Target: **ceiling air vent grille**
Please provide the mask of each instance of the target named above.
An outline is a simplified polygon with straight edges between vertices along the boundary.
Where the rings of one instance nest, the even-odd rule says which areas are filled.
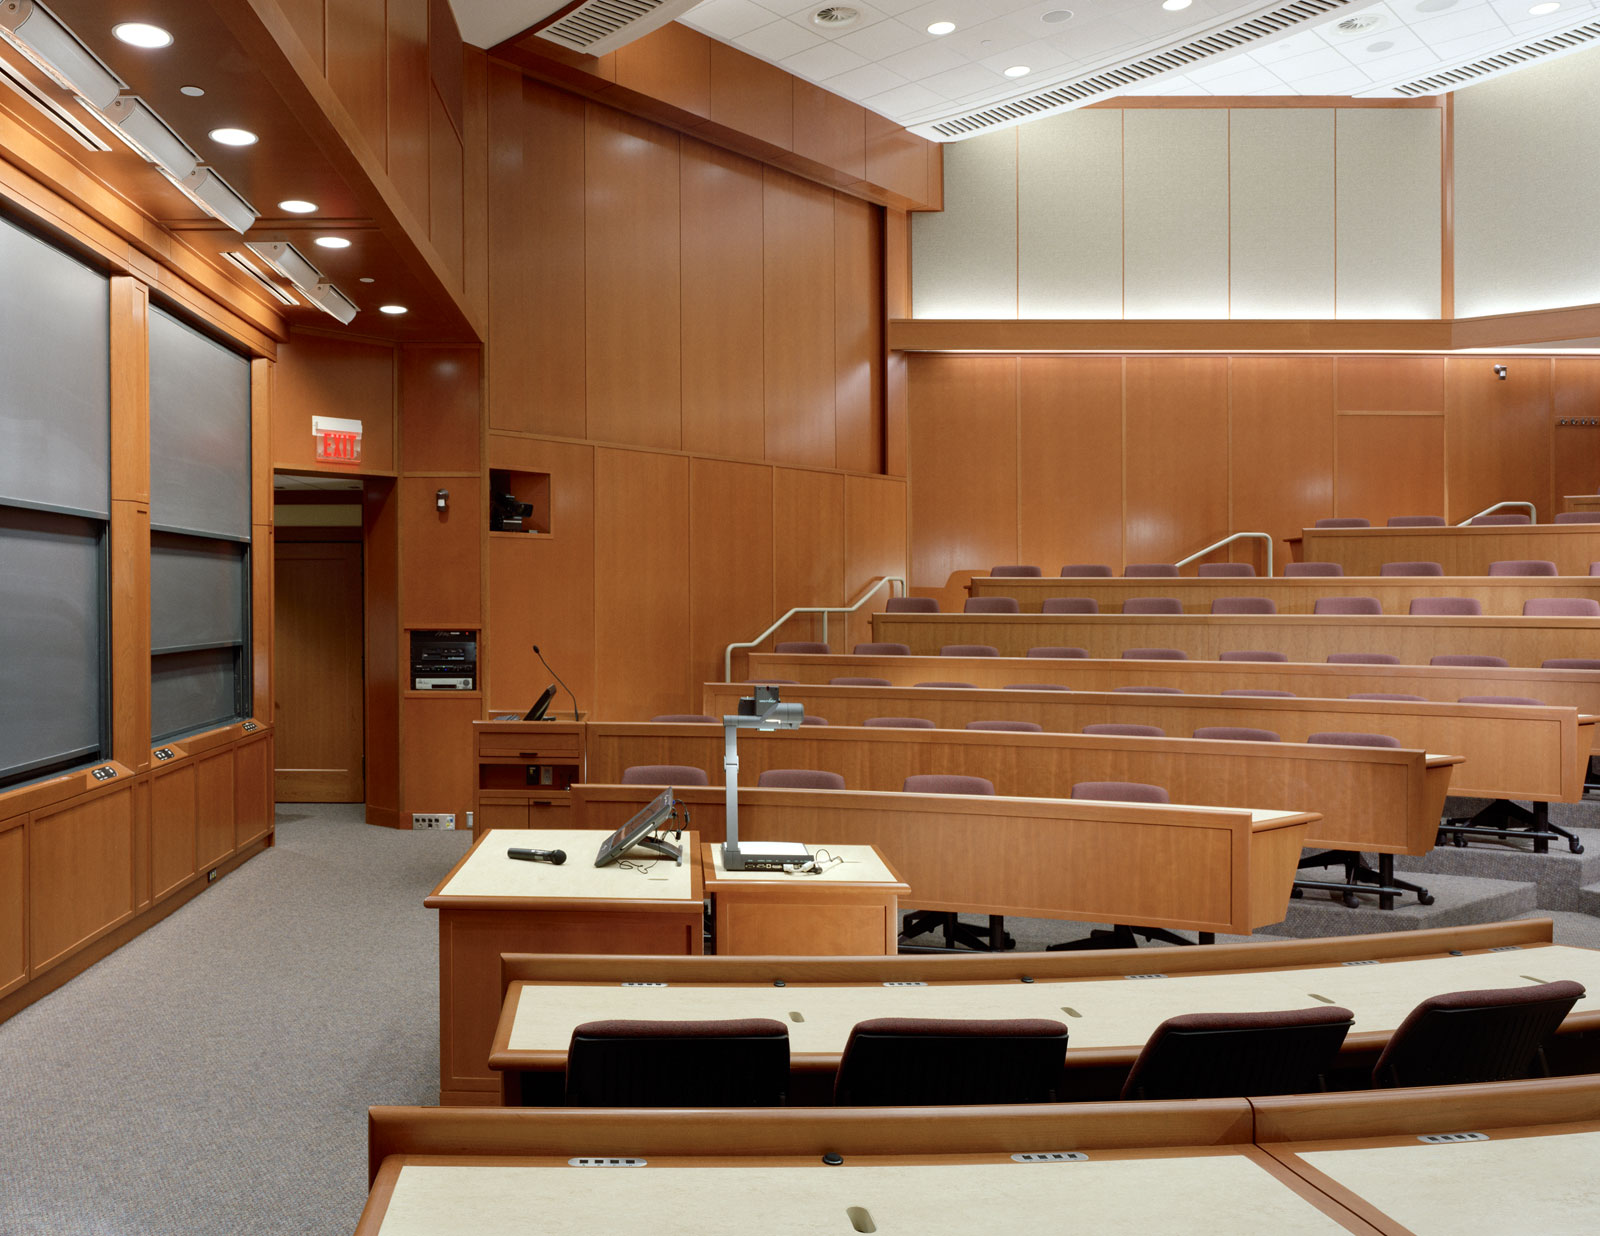
[[[1588,24],[1434,74],[1392,87],[1393,92],[1409,98],[1453,89],[1527,64],[1542,58],[1577,50],[1600,39],[1600,22]]]
[[[604,55],[659,27],[693,7],[699,0],[588,0],[536,32],[537,36],[574,51],[597,56]]]
[[[1071,108],[1102,96],[1114,94],[1165,74],[1182,71],[1213,56],[1230,54],[1346,7],[1353,0],[1297,0],[1130,63],[1061,84],[1029,96],[914,128],[945,139],[957,139],[1023,121],[1049,112]]]

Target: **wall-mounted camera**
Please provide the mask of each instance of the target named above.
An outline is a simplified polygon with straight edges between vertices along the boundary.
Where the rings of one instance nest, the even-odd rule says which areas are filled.
[[[524,530],[524,521],[534,512],[531,504],[519,501],[513,494],[506,492],[496,492],[491,495],[491,529],[495,531],[506,531],[519,532]]]

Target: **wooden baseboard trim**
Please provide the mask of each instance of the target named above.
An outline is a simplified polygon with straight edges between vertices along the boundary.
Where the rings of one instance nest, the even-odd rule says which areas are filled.
[[[401,828],[399,814],[397,809],[374,806],[368,802],[365,808],[365,822],[371,825],[393,828]]]

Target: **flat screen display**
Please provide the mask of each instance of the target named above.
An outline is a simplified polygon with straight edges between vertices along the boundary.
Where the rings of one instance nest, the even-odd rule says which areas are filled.
[[[672,816],[675,806],[672,790],[670,786],[605,839],[602,843],[595,859],[595,867],[601,867],[617,860]]]

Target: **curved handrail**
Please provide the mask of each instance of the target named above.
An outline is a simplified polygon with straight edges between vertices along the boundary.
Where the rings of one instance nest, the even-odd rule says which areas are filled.
[[[1532,522],[1537,523],[1537,509],[1533,502],[1508,500],[1494,504],[1460,522],[1457,526],[1467,526],[1472,520],[1484,515],[1491,514],[1503,508],[1510,507],[1519,507],[1526,508]]]
[[[1232,534],[1178,561],[1175,565],[1180,568],[1204,557],[1218,549],[1240,540],[1258,538],[1266,542],[1266,576],[1273,576],[1273,541],[1269,533],[1255,531],[1247,531]]]
[[[893,595],[893,584],[899,584],[901,596],[908,595],[908,584],[902,576],[882,576],[874,579],[853,603],[843,606],[793,607],[762,633],[750,641],[731,643],[724,650],[724,681],[731,681],[731,664],[733,653],[737,650],[757,647],[783,627],[793,617],[803,614],[819,614],[823,615],[822,630],[822,642],[828,642],[828,623],[830,614],[854,614],[885,584],[891,585],[890,594]]]

